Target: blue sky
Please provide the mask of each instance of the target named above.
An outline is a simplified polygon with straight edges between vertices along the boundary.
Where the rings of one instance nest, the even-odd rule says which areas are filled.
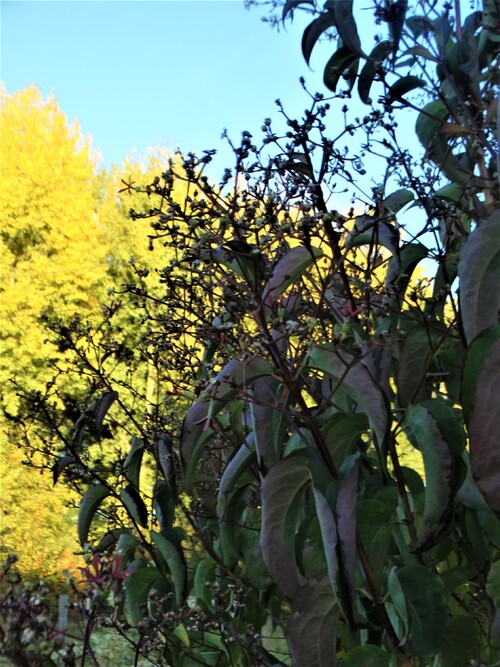
[[[315,73],[308,69],[300,50],[300,38],[309,18],[298,11],[294,24],[278,34],[261,20],[264,8],[244,9],[243,0],[103,1],[33,1],[12,0],[1,2],[1,77],[9,93],[35,83],[45,96],[52,91],[60,107],[71,121],[77,118],[85,135],[92,134],[94,147],[100,150],[104,164],[120,163],[134,148],[140,154],[153,145],[180,146],[183,150],[224,149],[220,137],[223,127],[237,141],[242,130],[258,133],[264,117],[277,117],[274,100],[279,97],[289,113],[298,113],[309,104],[298,80],[304,74],[311,90],[323,90],[321,78],[325,57],[315,53],[312,62]]]

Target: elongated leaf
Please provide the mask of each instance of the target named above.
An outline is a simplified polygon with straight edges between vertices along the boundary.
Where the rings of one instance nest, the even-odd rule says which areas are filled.
[[[154,486],[153,505],[156,518],[162,529],[172,526],[175,518],[175,499],[173,496],[170,485],[163,480],[158,480]]]
[[[341,78],[346,78],[349,83],[349,90],[351,90],[356,80],[356,76],[359,65],[359,57],[346,47],[342,46],[331,56],[326,65],[324,71],[323,80],[326,87],[334,93]]]
[[[201,601],[209,611],[212,607],[212,595],[209,586],[215,579],[215,563],[212,559],[205,558],[200,561],[196,567],[193,583],[194,593],[198,602]]]
[[[188,411],[184,421],[181,436],[181,453],[184,467],[186,490],[191,491],[194,473],[201,457],[204,444],[213,436],[213,432],[210,428],[210,420],[216,416],[225,405],[237,395],[239,390],[249,388],[258,378],[272,374],[273,368],[267,361],[259,357],[250,357],[244,361],[234,358],[223,369],[209,388]]]
[[[56,484],[61,473],[66,467],[72,463],[76,462],[76,459],[72,456],[67,455],[60,457],[52,467],[53,479],[53,483]]]
[[[415,198],[413,192],[407,189],[399,189],[386,197],[383,201],[383,208],[389,215],[394,216],[403,208]]]
[[[351,628],[355,629],[354,611],[355,593],[356,538],[356,507],[359,466],[358,458],[349,471],[345,479],[341,481],[340,488],[338,493],[335,511],[337,521],[339,565],[339,586],[342,605],[347,622]]]
[[[426,48],[422,46],[416,46],[410,48],[401,55],[403,56],[407,54],[416,56],[421,57],[432,62],[438,62],[437,58]]]
[[[83,497],[80,505],[78,517],[78,536],[81,544],[85,545],[88,539],[89,529],[95,514],[103,500],[110,495],[109,489],[102,484],[97,484],[89,487],[89,488]]]
[[[338,619],[338,612],[328,580],[319,582],[313,581],[303,586],[294,598],[293,603],[294,612],[290,616],[286,627],[285,634],[292,658],[292,667],[303,667],[307,665],[318,667],[336,667],[336,627]]]
[[[422,552],[433,546],[447,529],[452,514],[454,499],[465,473],[461,459],[461,451],[465,444],[464,434],[454,422],[457,418],[452,409],[439,399],[433,399],[421,405],[411,405],[406,408],[405,423],[423,456],[426,478],[424,516],[422,529],[416,543],[413,547],[413,552]],[[460,442],[454,443],[453,438],[458,437]]]
[[[495,648],[500,649],[500,560],[496,560],[491,566],[486,586],[486,591],[494,607],[494,613],[490,627],[490,644]]]
[[[333,11],[337,28],[340,36],[343,42],[351,51],[359,56],[366,57],[362,50],[355,20],[353,14],[353,0],[328,0],[325,4],[325,9]]]
[[[323,256],[323,251],[317,248],[312,248],[311,251],[302,246],[296,246],[287,252],[277,263],[268,282],[265,287],[262,298],[264,303],[271,306],[281,294],[293,283],[298,280],[315,260]]]
[[[140,542],[138,538],[130,533],[127,531],[119,536],[116,551],[120,556],[123,563],[134,559],[136,551],[140,545]]]
[[[347,249],[361,245],[381,245],[389,250],[393,255],[397,255],[399,251],[399,232],[395,226],[380,218],[368,215],[361,215],[356,218],[354,228],[346,240],[346,245]]]
[[[321,433],[329,451],[336,468],[339,469],[344,461],[353,451],[359,437],[368,430],[369,424],[366,415],[337,412],[322,426]]]
[[[120,490],[120,497],[131,518],[141,526],[146,527],[148,523],[148,511],[138,491],[133,485],[130,484]]]
[[[303,34],[302,41],[302,52],[307,64],[309,65],[310,57],[313,49],[320,36],[329,28],[336,26],[336,22],[334,12],[328,11],[323,13],[308,25]]]
[[[389,88],[386,98],[386,103],[391,104],[397,100],[401,100],[404,95],[418,88],[425,87],[425,82],[417,76],[410,75],[401,78]]]
[[[358,84],[358,93],[362,102],[365,104],[371,104],[370,93],[371,87],[373,82],[376,78],[381,65],[391,52],[393,44],[389,39],[378,43],[371,52],[364,66],[361,71]]]
[[[118,397],[118,392],[114,391],[110,391],[103,395],[101,399],[96,413],[95,424],[96,429],[98,433],[100,433],[104,419],[111,406]]]
[[[407,641],[408,648],[416,655],[420,657],[431,657],[438,651],[448,620],[448,613],[443,593],[443,584],[439,576],[426,567],[419,565],[412,565],[400,569],[396,574],[403,592],[408,612],[409,634]]]
[[[107,550],[114,544],[118,541],[121,535],[125,534],[129,534],[127,529],[123,528],[117,528],[109,531],[102,537],[98,544],[95,548],[96,551],[102,552]]]
[[[158,439],[157,446],[157,451],[158,461],[166,481],[171,484],[174,480],[175,471],[173,455],[173,448],[171,438],[165,433],[161,433]]]
[[[397,0],[390,4],[391,16],[389,23],[389,30],[393,46],[392,45],[393,58],[396,58],[405,19],[408,6],[408,0]]]
[[[130,575],[126,580],[124,586],[125,590],[126,610],[131,623],[135,625],[139,624],[144,618],[144,614],[142,607],[147,604],[149,594],[154,585],[161,583],[163,579],[157,568],[148,566],[140,569]]]
[[[283,6],[282,19],[283,25],[289,13],[291,16],[293,19],[293,10],[297,8],[300,4],[308,4],[314,6],[314,0],[287,0]]]
[[[314,487],[313,490],[317,517],[319,522],[328,574],[333,593],[335,594],[339,606],[341,606],[341,595],[338,584],[339,574],[339,565],[337,557],[338,536],[336,519],[324,495],[318,488]]]
[[[180,606],[184,602],[187,588],[186,567],[185,563],[178,549],[162,535],[154,531],[150,531],[150,536],[152,541],[156,546],[159,552],[165,561],[171,573],[174,586],[176,606]]]
[[[279,382],[275,379],[270,377],[259,378],[254,384],[252,394],[254,400],[250,403],[255,448],[259,464],[263,466],[265,470],[269,469],[279,460],[286,436],[288,426],[285,416],[281,410],[271,408],[258,402],[273,404],[281,394]]]
[[[334,350],[323,347],[313,347],[309,353],[307,363],[308,367],[318,369],[336,379],[358,403],[360,407],[367,415],[371,426],[375,434],[379,449],[385,460],[385,455],[383,451],[387,438],[390,420],[386,398],[380,388],[374,381],[370,373],[364,364],[347,353],[340,353]]]
[[[425,380],[430,368],[434,353],[433,339],[437,337],[421,325],[417,325],[410,330],[401,348],[397,376],[398,399],[401,406],[406,406],[410,403],[417,403],[430,397],[432,389]]]
[[[219,483],[218,502],[223,504],[227,495],[233,491],[238,480],[242,475],[256,459],[256,452],[247,443],[243,443],[238,449],[234,455],[225,467]]]
[[[145,444],[141,438],[133,437],[132,439],[130,448],[124,463],[124,470],[125,476],[130,483],[137,489],[139,488],[139,483],[141,464],[144,452]]]
[[[295,559],[295,535],[302,507],[304,494],[309,482],[306,457],[296,454],[278,462],[268,473],[264,479],[261,489],[262,515],[261,544],[263,558],[270,574],[277,583],[280,589],[288,598],[293,599],[304,582]]]
[[[500,460],[500,447],[498,439],[498,398],[500,394],[500,324],[482,332],[472,343],[467,354],[463,376],[462,400],[469,433],[472,471],[477,484],[488,504],[495,512],[500,513],[500,486],[499,482]]]
[[[479,225],[470,235],[461,250],[458,271],[460,282],[460,313],[468,344],[484,330],[498,323],[498,314],[500,306],[500,211],[497,211]]]

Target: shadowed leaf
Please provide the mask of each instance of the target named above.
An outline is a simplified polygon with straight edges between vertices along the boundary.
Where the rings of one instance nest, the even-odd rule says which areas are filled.
[[[81,544],[83,545],[87,542],[90,526],[95,514],[103,500],[109,495],[109,489],[102,484],[97,484],[89,487],[89,488],[83,497],[80,505],[78,517],[78,536]]]

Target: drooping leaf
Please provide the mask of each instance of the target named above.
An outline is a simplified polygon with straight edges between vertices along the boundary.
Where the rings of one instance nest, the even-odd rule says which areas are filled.
[[[360,38],[358,34],[357,27],[353,14],[353,0],[328,0],[325,4],[325,9],[333,11],[335,19],[336,26],[343,43],[354,53],[362,57],[366,57],[361,48]]]
[[[393,255],[397,255],[399,251],[399,232],[397,228],[385,220],[374,216],[366,215],[361,215],[356,218],[353,230],[348,236],[346,240],[346,245],[347,249],[361,245],[371,245],[369,246],[381,245],[389,250]]]
[[[298,591],[293,600],[293,612],[289,618],[285,632],[286,639],[292,658],[292,667],[301,667],[308,665],[319,667],[336,667],[336,627],[338,619],[338,610],[328,580],[319,582],[315,581],[309,582]]]
[[[279,460],[286,436],[288,425],[282,410],[268,407],[268,404],[273,404],[281,394],[279,382],[275,378],[269,377],[259,378],[254,384],[252,393],[253,397],[250,406],[256,455],[260,465],[264,465],[264,469],[269,469]],[[286,407],[286,404],[281,407]]]
[[[243,473],[256,459],[256,454],[255,449],[252,449],[246,441],[241,445],[225,467],[219,483],[218,500],[219,503],[224,503],[226,496],[234,490],[236,483]]]
[[[338,585],[339,573],[339,565],[337,557],[338,535],[336,518],[324,495],[318,488],[314,487],[313,490],[317,517],[319,522],[324,552],[330,584],[340,606],[341,604],[341,596]]]
[[[76,459],[72,456],[66,455],[59,458],[55,463],[52,468],[53,478],[53,483],[56,484],[61,473],[66,467],[72,463],[76,462]]]
[[[366,62],[361,71],[358,83],[358,93],[361,100],[364,104],[371,104],[370,93],[371,87],[376,78],[381,65],[391,52],[393,45],[391,41],[386,40],[378,43],[371,52]]]
[[[315,19],[308,25],[303,34],[302,41],[302,52],[307,64],[309,65],[310,57],[313,49],[320,36],[328,29],[336,26],[336,21],[334,13],[331,11],[327,11],[322,13],[319,17]]]
[[[355,628],[354,612],[355,596],[356,537],[356,506],[358,482],[359,462],[359,457],[352,466],[344,479],[340,483],[335,509],[338,538],[339,587],[340,591],[341,606],[346,617],[347,622],[351,628]]]
[[[408,0],[395,0],[397,1],[389,3],[391,15],[389,22],[389,30],[392,42],[392,46],[393,58],[396,58],[404,23],[408,6]]]
[[[416,16],[411,16],[407,19],[406,23],[408,27],[412,32],[415,38],[417,38],[422,35],[426,35],[430,32],[433,32],[433,23],[431,19],[426,16],[414,15]]]
[[[321,427],[321,434],[326,444],[336,468],[339,469],[346,458],[352,453],[357,442],[361,434],[365,433],[369,427],[367,416],[362,414],[356,414],[337,412]]]
[[[134,559],[135,553],[140,545],[139,539],[128,531],[119,536],[117,546],[117,554],[121,555],[122,562],[126,562]]]
[[[314,6],[314,0],[286,0],[286,1],[283,7],[282,16],[282,23],[284,24],[285,20],[290,13],[291,17],[293,19],[293,10],[297,8],[300,4],[308,4]]]
[[[391,104],[397,100],[401,100],[404,95],[418,88],[425,87],[425,82],[419,77],[413,75],[409,75],[399,79],[397,82],[390,86],[386,98],[387,104]]]
[[[128,481],[137,489],[139,489],[139,480],[142,460],[145,448],[145,443],[141,438],[133,437],[131,441],[131,445],[124,463],[124,474]]]
[[[171,574],[174,586],[176,606],[180,606],[184,602],[187,588],[186,565],[178,549],[162,535],[154,531],[150,531],[150,536],[152,541],[156,546],[159,552],[166,563]]]
[[[213,435],[210,426],[210,422],[228,402],[236,396],[239,390],[249,388],[258,378],[272,374],[273,368],[265,359],[258,357],[250,357],[244,361],[234,358],[228,363],[196,403],[191,406],[186,415],[181,434],[181,453],[184,467],[186,490],[191,491],[193,476],[202,454],[203,446]]]
[[[317,369],[335,378],[357,402],[368,417],[371,426],[375,434],[381,456],[385,460],[384,450],[389,426],[389,416],[386,398],[380,388],[374,381],[366,366],[359,360],[346,353],[323,347],[313,347],[309,353],[307,363],[308,367]]]
[[[117,528],[109,531],[102,537],[98,544],[95,548],[96,551],[101,552],[108,550],[110,546],[116,543],[123,534],[129,534],[127,528]]]
[[[345,46],[341,46],[330,58],[327,63],[324,70],[323,80],[326,87],[333,92],[335,92],[339,81],[342,77],[349,82],[349,91],[353,88],[359,66],[359,56],[353,53],[350,49]]]
[[[421,405],[408,405],[405,414],[405,424],[423,456],[426,479],[423,525],[416,543],[413,547],[413,552],[422,552],[433,546],[447,529],[452,514],[454,499],[465,473],[461,458],[461,453],[465,445],[465,438],[463,430],[457,421],[457,416],[447,404],[440,399],[432,399]]]
[[[500,513],[500,486],[499,481],[500,459],[500,448],[498,440],[498,397],[500,393],[500,325],[496,325],[484,331],[474,339],[468,350],[463,373],[462,392],[463,406],[470,438],[470,448],[472,471],[477,484],[488,504],[495,512]]]
[[[295,535],[303,503],[304,493],[310,482],[307,467],[307,459],[298,453],[278,462],[268,473],[263,481],[261,489],[262,517],[261,542],[262,554],[269,572],[281,590],[289,599],[293,599],[304,582],[295,559]]]
[[[434,353],[434,341],[436,337],[433,332],[421,325],[415,325],[408,333],[400,352],[397,374],[397,383],[398,397],[400,405],[405,407],[411,403],[417,403],[429,397],[432,389],[425,380],[430,369]]]
[[[262,301],[268,305],[272,305],[281,294],[293,283],[298,280],[315,260],[323,256],[323,251],[317,248],[308,249],[302,246],[296,246],[288,251],[276,264],[268,281],[263,292]]]
[[[175,518],[175,499],[172,494],[171,488],[169,484],[163,480],[158,480],[155,485],[153,496],[153,505],[155,516],[162,529],[168,527],[172,526]]]
[[[106,393],[101,397],[98,408],[96,413],[95,422],[96,431],[100,433],[104,419],[111,406],[118,397],[118,392],[114,391],[111,391]]]
[[[162,432],[158,437],[157,446],[157,451],[158,461],[166,481],[171,485],[174,481],[175,471],[173,453],[173,447],[171,439],[166,433]]]
[[[89,487],[82,499],[79,510],[78,519],[78,535],[81,545],[85,545],[88,539],[88,535],[93,518],[103,500],[111,494],[107,486],[99,483]]]
[[[498,323],[498,315],[500,307],[500,211],[496,211],[488,218],[482,221],[470,235],[461,250],[458,271],[460,282],[460,312],[463,326],[468,344],[484,330]]]
[[[432,62],[438,62],[436,57],[425,47],[419,45],[419,46],[412,47],[405,51],[402,55],[411,54],[409,55],[417,56],[423,58]]]
[[[163,578],[161,574],[156,567],[147,566],[139,569],[131,574],[126,580],[124,586],[125,590],[126,610],[131,623],[135,625],[139,624],[144,618],[144,613],[143,608],[147,603],[149,594],[154,585],[162,582]]]
[[[125,507],[131,518],[141,526],[146,527],[148,523],[148,511],[136,487],[130,484],[120,490],[120,496]]]

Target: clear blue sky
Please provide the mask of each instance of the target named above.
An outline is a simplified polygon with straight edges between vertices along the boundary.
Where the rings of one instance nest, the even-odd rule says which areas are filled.
[[[300,38],[309,18],[298,11],[294,24],[278,34],[262,21],[263,9],[244,10],[243,0],[111,1],[33,1],[11,0],[1,2],[1,77],[9,93],[35,83],[45,96],[51,92],[70,121],[78,118],[84,134],[93,136],[93,146],[101,151],[104,164],[120,163],[134,148],[141,153],[153,145],[179,146],[184,150],[222,149],[221,132],[225,126],[237,142],[242,129],[257,133],[264,117],[277,117],[274,101],[279,96],[290,113],[298,113],[309,104],[298,80],[304,74],[312,90],[324,90],[321,81],[324,56],[317,55],[313,61],[314,73],[307,68],[300,51]]]

